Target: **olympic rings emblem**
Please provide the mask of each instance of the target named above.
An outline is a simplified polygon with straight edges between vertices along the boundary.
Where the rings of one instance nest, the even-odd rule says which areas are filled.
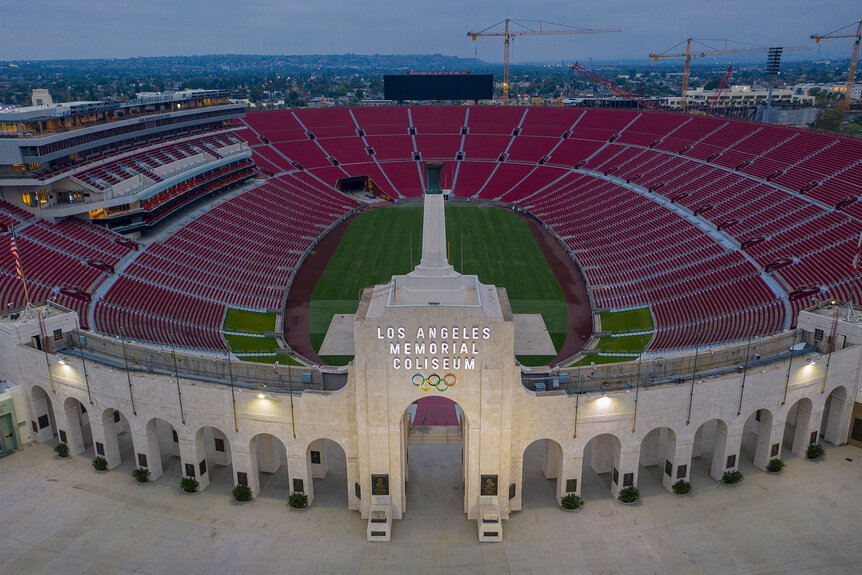
[[[442,378],[436,374],[431,374],[426,378],[422,375],[416,372],[411,379],[413,385],[419,387],[422,391],[427,392],[434,388],[441,392],[445,392],[448,389],[456,384],[456,376],[450,373],[443,377]]]

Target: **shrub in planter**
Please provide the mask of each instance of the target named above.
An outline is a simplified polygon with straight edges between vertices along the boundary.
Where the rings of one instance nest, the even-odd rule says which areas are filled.
[[[289,507],[296,509],[300,509],[308,507],[308,497],[306,493],[297,491],[293,491],[288,498],[287,503]]]
[[[58,456],[65,458],[70,456],[69,451],[69,446],[65,443],[59,443],[54,449]]]
[[[817,459],[825,456],[825,450],[821,444],[817,443],[808,445],[806,452],[806,457],[811,460]]]
[[[672,485],[672,489],[675,494],[682,495],[687,494],[691,491],[692,487],[691,483],[683,479],[680,479]]]
[[[232,493],[236,501],[243,502],[247,502],[252,501],[253,497],[251,489],[245,485],[238,485],[234,488]]]
[[[774,458],[769,461],[766,467],[766,470],[771,473],[778,473],[783,470],[786,464],[782,459],[778,458]]]
[[[132,473],[132,475],[138,482],[143,483],[149,482],[150,474],[149,470],[142,467],[140,467],[135,469]]]
[[[731,471],[724,471],[722,478],[722,482],[726,484],[735,484],[741,481],[744,477],[742,473],[738,470]]]
[[[108,464],[107,459],[101,456],[96,456],[92,461],[93,468],[97,471],[106,471]]]
[[[195,479],[190,477],[183,477],[180,482],[180,486],[183,491],[187,493],[193,493],[197,492],[199,486],[199,482]]]
[[[583,499],[579,496],[573,493],[569,493],[561,497],[560,504],[562,509],[571,510],[575,510],[581,508],[584,504]]]
[[[619,491],[618,496],[618,500],[623,503],[634,503],[639,500],[640,496],[639,489],[634,486],[630,486],[624,488]]]

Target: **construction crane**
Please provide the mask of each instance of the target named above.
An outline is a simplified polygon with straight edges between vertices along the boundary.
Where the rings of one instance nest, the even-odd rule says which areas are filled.
[[[577,62],[570,68],[583,74],[596,82],[612,91],[612,92],[637,103],[641,107],[656,110],[660,108],[646,100],[642,99],[614,83],[600,76],[581,66]]]
[[[539,21],[523,20],[517,20],[506,18],[506,19],[478,32],[469,32],[465,34],[475,41],[480,37],[504,37],[504,43],[503,103],[508,105],[509,79],[509,57],[510,43],[515,37],[526,36],[538,36],[621,32],[620,28],[592,29],[575,27]],[[545,29],[544,26],[549,24],[562,29]],[[504,31],[491,31],[503,24],[504,24]],[[519,29],[510,29],[510,23],[514,27],[519,27]]]
[[[811,37],[819,46],[820,40],[835,39],[854,38],[855,40],[853,47],[849,71],[845,91],[843,104],[848,110],[851,102],[851,94],[855,76],[857,65],[860,46],[860,41],[862,41],[862,18],[856,22],[857,27],[856,34],[834,35],[834,32],[838,32],[853,25],[850,24],[827,35],[811,35]]]
[[[706,115],[711,115],[720,98],[720,97],[724,90],[728,87],[730,78],[733,68],[732,64],[727,70],[716,89],[710,101],[710,103],[706,111]]]
[[[650,54],[649,57],[656,63],[659,59],[670,58],[685,58],[681,92],[681,98],[680,105],[681,111],[686,112],[686,98],[690,70],[691,58],[703,58],[707,56],[736,55],[767,53],[770,51],[770,47],[755,47],[736,49],[728,48],[728,40],[718,40],[724,43],[724,48],[720,49],[716,49],[709,47],[705,50],[697,50],[692,51],[692,41],[702,43],[694,38],[688,38],[685,42],[686,48],[684,53],[666,53],[683,43],[678,44],[664,53],[656,54]],[[808,46],[794,46],[792,47],[782,47],[783,52],[811,51]]]

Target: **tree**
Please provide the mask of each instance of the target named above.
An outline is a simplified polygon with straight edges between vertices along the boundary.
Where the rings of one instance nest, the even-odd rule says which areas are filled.
[[[862,125],[855,123],[849,123],[843,127],[842,132],[848,135],[858,135],[862,129]]]
[[[840,107],[834,105],[826,108],[818,119],[814,123],[814,127],[817,129],[829,131],[839,131],[843,119],[844,113]]]

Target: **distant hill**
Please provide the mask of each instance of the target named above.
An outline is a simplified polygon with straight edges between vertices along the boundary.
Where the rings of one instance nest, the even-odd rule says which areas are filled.
[[[247,55],[227,54],[218,55],[131,58],[127,59],[97,59],[0,62],[0,75],[12,76],[27,75],[36,71],[73,73],[98,71],[106,75],[132,72],[149,75],[197,74],[218,76],[239,72],[264,72],[281,71],[285,72],[344,71],[428,71],[451,70],[479,71],[495,66],[474,58],[460,58],[438,54],[424,55],[373,55],[351,54],[319,55]]]

